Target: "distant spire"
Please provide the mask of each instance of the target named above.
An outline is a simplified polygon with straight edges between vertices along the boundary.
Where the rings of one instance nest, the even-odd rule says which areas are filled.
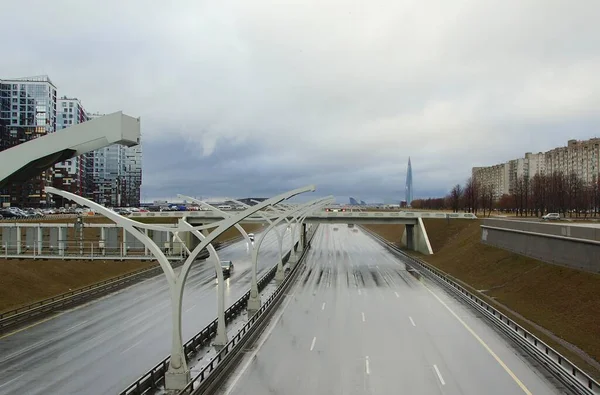
[[[413,188],[412,169],[411,160],[409,156],[408,161],[406,180],[406,184],[405,197],[407,206],[410,207],[413,199]]]

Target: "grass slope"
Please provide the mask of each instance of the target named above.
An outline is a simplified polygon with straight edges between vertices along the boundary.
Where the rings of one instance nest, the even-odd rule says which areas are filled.
[[[435,255],[419,257],[459,279],[476,290],[480,290],[495,301],[556,335],[584,351],[589,357],[561,345],[528,323],[512,315],[518,321],[597,378],[600,377],[600,371],[590,358],[600,362],[600,275],[580,271],[546,263],[480,243],[481,232],[479,220],[455,220],[449,221],[429,219],[424,221]],[[396,225],[395,232],[390,224],[382,228],[378,225],[371,225],[370,228],[389,240],[395,242],[399,240],[405,227]]]

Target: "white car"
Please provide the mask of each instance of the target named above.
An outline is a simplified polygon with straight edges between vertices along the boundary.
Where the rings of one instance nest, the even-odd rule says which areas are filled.
[[[560,220],[560,214],[558,213],[548,213],[542,217],[542,221]]]
[[[248,233],[248,238],[249,238],[251,242],[254,242],[255,241],[255,237],[254,233]]]

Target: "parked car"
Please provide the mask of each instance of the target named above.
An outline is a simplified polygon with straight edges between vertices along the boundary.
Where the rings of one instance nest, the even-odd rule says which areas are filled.
[[[227,260],[225,261],[221,261],[221,266],[223,274],[223,275],[228,276],[230,275],[234,268],[234,266],[231,260]]]
[[[560,220],[560,214],[558,213],[548,213],[542,217],[542,221]]]
[[[255,241],[255,237],[254,233],[248,233],[248,236],[251,242],[254,242]]]

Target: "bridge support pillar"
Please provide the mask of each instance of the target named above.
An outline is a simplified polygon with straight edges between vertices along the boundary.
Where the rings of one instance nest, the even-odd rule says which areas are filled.
[[[433,253],[424,224],[421,218],[418,218],[416,224],[405,224],[405,231],[402,237],[402,245],[406,247],[407,249],[417,251],[425,255],[432,255]]]
[[[64,256],[65,255],[66,235],[67,232],[65,227],[59,226],[58,229],[58,252],[60,256]],[[18,233],[19,235],[19,231],[18,229]]]
[[[284,273],[283,266],[279,265],[278,264],[277,270],[275,276],[275,280],[277,284],[280,284],[284,279]],[[291,254],[290,257],[291,259]],[[289,264],[289,259],[288,262]]]
[[[179,391],[184,389],[191,380],[190,370],[185,365],[186,369],[177,370],[173,370],[169,369],[165,374],[165,387],[168,391],[175,390]]]

